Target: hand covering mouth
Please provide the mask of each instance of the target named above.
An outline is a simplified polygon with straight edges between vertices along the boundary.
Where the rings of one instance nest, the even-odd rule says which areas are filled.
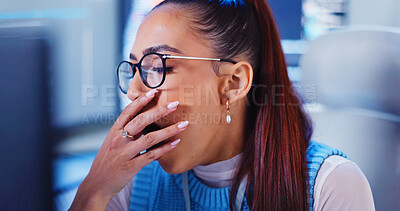
[[[151,132],[156,131],[163,129],[163,128],[155,123],[153,123],[147,126],[142,130],[142,134],[145,135]],[[164,140],[154,145],[146,150],[147,151],[148,151],[161,146],[169,141],[169,139],[165,139],[167,140]]]

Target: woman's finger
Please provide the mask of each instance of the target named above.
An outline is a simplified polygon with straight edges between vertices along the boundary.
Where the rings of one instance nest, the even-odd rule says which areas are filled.
[[[176,139],[176,140],[171,141],[159,147],[146,152],[136,157],[131,161],[134,166],[140,169],[149,164],[153,161],[159,158],[168,152],[175,148],[180,141],[180,139]]]
[[[163,141],[168,139],[173,136],[176,135],[181,132],[184,131],[189,123],[188,121],[182,121],[177,123],[157,131],[154,131],[145,135],[134,141],[130,142],[126,145],[126,152],[128,157],[131,158],[135,157],[137,155],[141,152],[148,149],[153,146]]]
[[[122,128],[130,134],[137,134],[142,131],[145,127],[159,119],[167,115],[176,110],[179,103],[179,101],[176,101],[169,103],[166,105],[158,107],[157,109],[149,110],[145,112],[141,113],[135,117],[126,125]]]
[[[149,91],[145,94],[146,95],[141,96],[132,102],[127,106],[125,108],[122,112],[121,114],[116,121],[114,125],[119,129],[123,129],[123,128],[128,122],[132,120],[132,119],[144,106],[150,102],[158,91],[157,89],[153,89]]]

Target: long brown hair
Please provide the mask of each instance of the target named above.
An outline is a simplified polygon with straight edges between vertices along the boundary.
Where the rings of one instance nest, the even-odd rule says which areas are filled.
[[[246,140],[244,144],[243,158],[234,178],[230,194],[230,207],[233,211],[233,204],[241,180],[248,174],[248,181],[246,191],[247,202],[252,210],[309,210],[308,170],[307,166],[306,151],[312,132],[311,122],[304,112],[300,101],[288,77],[287,69],[278,31],[270,8],[265,0],[167,0],[158,5],[173,4],[184,8],[193,29],[203,34],[213,44],[215,56],[222,58],[233,58],[239,55],[245,56],[252,65],[254,73],[254,82],[256,86],[252,88],[247,96],[248,107],[246,121]]]

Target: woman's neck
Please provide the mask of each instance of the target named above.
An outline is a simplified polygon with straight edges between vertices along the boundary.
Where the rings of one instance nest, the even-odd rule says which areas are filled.
[[[207,160],[202,160],[201,165],[210,165],[214,163],[222,161],[227,160],[237,155],[243,151],[244,144],[245,140],[245,117],[246,103],[244,99],[236,103],[231,106],[231,114],[232,120],[229,124],[222,121],[223,127],[219,126],[218,130],[216,130],[211,138],[213,142],[205,153],[204,151],[203,157]],[[222,113],[223,116],[227,114]]]

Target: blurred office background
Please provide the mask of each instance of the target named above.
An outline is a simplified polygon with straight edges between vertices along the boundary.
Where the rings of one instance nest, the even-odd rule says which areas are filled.
[[[146,14],[160,0],[81,0],[61,1],[39,0],[35,1],[21,0],[10,1],[0,0],[0,96],[1,102],[0,117],[0,161],[3,168],[0,174],[0,210],[67,210],[80,183],[88,172],[93,158],[113,123],[129,100],[119,92],[116,85],[115,68],[121,59],[127,59],[135,38],[137,28]],[[279,28],[286,57],[290,78],[299,90],[313,119],[315,128],[314,139],[344,150],[361,168],[370,182],[377,210],[398,210],[400,206],[400,15],[400,0],[269,0]]]

